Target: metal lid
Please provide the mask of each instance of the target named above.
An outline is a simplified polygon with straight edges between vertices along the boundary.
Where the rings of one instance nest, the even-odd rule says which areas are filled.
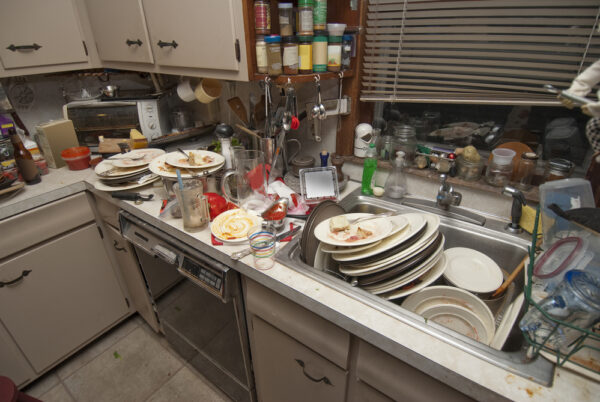
[[[573,163],[570,161],[566,159],[558,158],[553,158],[555,159],[550,159],[548,163],[550,169],[553,169],[560,172],[569,173],[573,167]]]
[[[521,154],[521,156],[522,159],[531,160],[536,160],[538,159],[538,155],[536,153],[532,152],[528,152]]]
[[[293,7],[293,4],[291,3],[279,3],[278,6],[278,8],[285,9],[289,9]]]
[[[227,138],[231,137],[234,133],[234,131],[232,127],[227,124],[223,123],[221,123],[216,126],[215,131],[215,135],[219,138]]]

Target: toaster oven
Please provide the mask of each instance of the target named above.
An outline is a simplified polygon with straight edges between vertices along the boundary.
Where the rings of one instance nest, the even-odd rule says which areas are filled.
[[[168,118],[168,107],[165,98],[152,99],[131,100],[123,101],[103,101],[97,100],[70,102],[63,106],[63,117],[72,121],[80,146],[89,146],[93,150],[97,150],[100,135],[106,138],[130,138],[130,129],[137,129],[150,141],[169,133],[170,129]]]

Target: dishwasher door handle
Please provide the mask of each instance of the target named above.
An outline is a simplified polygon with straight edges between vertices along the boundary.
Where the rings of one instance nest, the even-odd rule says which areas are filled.
[[[164,261],[171,265],[175,265],[177,264],[177,260],[178,254],[175,252],[161,245],[154,245],[151,250],[154,255],[160,258]]]

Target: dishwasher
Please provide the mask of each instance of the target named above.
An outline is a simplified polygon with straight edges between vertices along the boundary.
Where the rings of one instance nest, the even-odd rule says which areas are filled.
[[[240,277],[239,273],[213,258],[191,247],[172,236],[125,211],[119,211],[121,234],[133,245],[155,310],[161,331],[172,348],[191,365],[232,399],[238,401],[256,401],[251,365],[250,354]]]

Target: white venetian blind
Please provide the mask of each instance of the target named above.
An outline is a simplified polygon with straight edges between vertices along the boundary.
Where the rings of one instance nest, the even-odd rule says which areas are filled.
[[[556,103],[555,97],[544,90],[543,85],[548,83],[565,90],[579,72],[600,57],[600,35],[596,32],[600,10],[600,0],[470,0],[465,1],[439,0],[369,0],[366,33],[366,45],[363,64],[361,101],[448,102],[459,103],[520,104],[544,105]]]

